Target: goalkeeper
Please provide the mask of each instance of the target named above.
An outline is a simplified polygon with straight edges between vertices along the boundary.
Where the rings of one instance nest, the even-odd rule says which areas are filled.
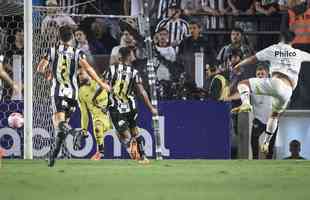
[[[96,91],[99,87],[95,81],[90,79],[89,75],[88,75],[84,69],[80,69],[78,74],[80,86],[79,91],[79,97],[81,116],[81,126],[83,130],[83,134],[81,139],[80,137],[78,143],[79,148],[81,143],[82,138],[84,138],[88,137],[88,133],[87,133],[89,121],[89,112],[92,119],[93,132],[96,140],[97,148],[95,155],[90,159],[95,160],[100,160],[104,155],[104,133],[108,130],[112,128],[112,125],[109,118],[106,110],[108,102],[108,95],[105,89],[99,94],[96,97],[94,96]]]

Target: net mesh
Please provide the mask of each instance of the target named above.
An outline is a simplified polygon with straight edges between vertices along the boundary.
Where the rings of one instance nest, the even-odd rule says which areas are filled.
[[[15,82],[22,83],[23,71],[23,11],[21,6],[15,2],[3,1],[0,4],[0,55],[4,56],[4,60],[3,65],[4,69]],[[8,122],[8,118],[13,112],[23,113],[24,108],[22,98],[22,93],[13,93],[12,87],[6,82],[0,79],[0,148],[3,148],[6,152],[5,156],[14,158],[22,156],[23,132],[22,128],[9,127]]]

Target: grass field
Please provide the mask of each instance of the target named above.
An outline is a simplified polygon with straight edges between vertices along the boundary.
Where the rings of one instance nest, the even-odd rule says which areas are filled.
[[[223,161],[201,160],[176,160],[154,161],[149,165],[143,166],[129,160],[105,160],[101,161],[77,160],[66,160],[58,161],[55,168],[46,168],[46,161],[3,160],[0,170],[0,200],[116,200],[201,200],[265,200],[273,200],[277,199],[286,200],[310,200],[310,161],[249,161],[245,160]]]

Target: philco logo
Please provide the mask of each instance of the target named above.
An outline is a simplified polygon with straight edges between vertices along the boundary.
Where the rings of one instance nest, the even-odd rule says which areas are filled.
[[[277,56],[282,57],[289,57],[296,56],[296,52],[282,51],[275,51],[275,57],[279,57]]]

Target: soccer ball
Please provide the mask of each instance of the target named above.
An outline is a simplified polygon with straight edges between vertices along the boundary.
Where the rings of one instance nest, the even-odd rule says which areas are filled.
[[[22,114],[21,113],[13,112],[13,114],[12,112],[8,118],[8,123],[11,128],[21,128],[24,124],[24,119]]]

